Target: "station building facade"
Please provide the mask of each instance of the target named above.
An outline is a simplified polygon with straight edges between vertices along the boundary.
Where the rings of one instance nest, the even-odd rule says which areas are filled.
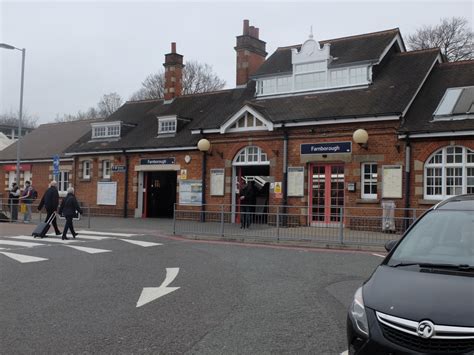
[[[172,217],[175,204],[181,209],[217,211],[224,207],[234,221],[239,217],[238,191],[246,181],[254,180],[258,188],[257,204],[263,214],[274,206],[286,206],[302,223],[316,225],[340,222],[341,208],[369,214],[372,207],[379,208],[384,201],[391,201],[399,208],[425,208],[450,195],[473,192],[474,178],[473,62],[445,63],[438,49],[406,51],[400,32],[396,29],[317,42],[311,36],[302,44],[279,48],[267,58],[266,43],[259,38],[259,29],[244,21],[243,34],[237,37],[236,88],[211,93],[181,95],[183,56],[177,53],[175,43],[165,58],[165,96],[163,100],[129,101],[103,122],[92,123],[89,131],[65,150],[64,155],[73,160],[71,183],[75,186],[79,199],[99,213],[139,217]]]

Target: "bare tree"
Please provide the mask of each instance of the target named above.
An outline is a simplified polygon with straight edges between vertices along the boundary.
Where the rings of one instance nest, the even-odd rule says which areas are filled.
[[[11,111],[7,113],[0,114],[0,123],[1,125],[18,126],[18,121],[19,113],[15,113]],[[29,128],[33,128],[37,127],[37,123],[38,117],[34,117],[23,111],[22,116],[22,126],[25,127]]]
[[[423,26],[417,30],[414,34],[409,35],[407,42],[409,49],[413,50],[439,47],[442,53],[448,61],[455,61],[473,59],[474,57],[473,51],[474,51],[473,41],[474,35],[466,18],[458,17],[443,18],[440,24],[433,26]]]
[[[117,110],[122,104],[122,99],[118,93],[114,92],[109,94],[104,94],[98,104],[98,106],[99,116],[104,118],[109,116]]]
[[[202,64],[195,61],[188,61],[184,67],[182,80],[183,94],[193,94],[214,91],[222,89],[225,85],[225,81],[219,78],[212,70],[212,66],[206,64]],[[142,83],[142,88],[141,88],[131,96],[131,100],[156,99],[164,98],[164,92],[165,80],[164,71],[159,71],[161,72],[150,74]]]

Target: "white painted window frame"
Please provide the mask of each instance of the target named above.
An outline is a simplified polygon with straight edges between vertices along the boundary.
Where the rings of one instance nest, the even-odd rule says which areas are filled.
[[[102,178],[105,179],[110,179],[111,177],[111,166],[112,164],[111,160],[106,159],[108,160],[102,160]]]
[[[158,134],[172,134],[176,133],[177,129],[177,118],[175,117],[170,117],[166,118],[158,118]],[[174,129],[163,129],[165,125],[166,126],[170,123],[174,123]]]
[[[365,162],[361,164],[361,198],[364,199],[377,199],[378,195],[378,182],[379,178],[378,169],[378,164],[375,162]],[[365,167],[367,166],[371,166],[371,168],[374,164],[376,167],[376,175],[375,182],[371,181],[374,179],[366,179],[365,176]],[[376,187],[377,192],[375,194],[371,193],[365,193],[365,187],[367,183],[370,186],[375,185]]]
[[[448,177],[446,171],[449,168],[462,168],[462,177],[461,194],[467,194],[467,177],[468,168],[474,168],[474,162],[470,163],[467,162],[468,150],[474,153],[474,151],[464,146],[457,145],[455,146],[446,146],[435,151],[429,156],[424,165],[424,199],[429,200],[441,200],[453,196],[447,194],[447,179]],[[441,168],[441,194],[428,195],[427,187],[428,189],[427,181],[428,175],[427,173],[430,168]],[[462,163],[447,163],[447,148],[462,148]],[[438,152],[442,151],[442,163],[428,163]]]
[[[91,178],[91,162],[90,160],[86,160],[82,162],[82,178],[87,180]],[[87,170],[87,175],[86,173]]]
[[[69,186],[69,183],[70,171],[66,171],[62,170],[59,172],[57,184],[58,188],[58,192],[63,196],[67,193],[67,190]],[[67,179],[65,178],[66,176],[67,178]]]
[[[92,128],[92,139],[93,139],[116,138],[121,136],[121,121],[116,121],[112,122],[107,122],[93,123],[91,124]],[[103,131],[103,134],[99,134],[98,135],[99,131]]]
[[[270,165],[270,161],[268,159],[268,154],[261,149],[260,147],[256,146],[247,146],[243,148],[235,155],[233,162],[234,167],[235,166],[239,166],[258,165]],[[255,161],[250,161],[248,160],[249,154],[250,149],[254,148],[258,149],[257,150],[257,160]],[[244,156],[244,160],[239,162],[237,161],[239,157],[240,157],[243,152]],[[262,154],[266,155],[266,160],[262,159]]]

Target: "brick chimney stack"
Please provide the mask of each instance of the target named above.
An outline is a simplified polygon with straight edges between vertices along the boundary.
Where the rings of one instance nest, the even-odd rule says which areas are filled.
[[[165,77],[164,100],[170,100],[181,95],[182,93],[182,71],[184,67],[183,62],[183,56],[177,53],[176,52],[176,43],[172,41],[171,46],[171,53],[165,54],[165,62],[163,65],[165,68]]]
[[[265,60],[267,54],[266,50],[266,42],[259,39],[259,29],[253,26],[249,26],[249,20],[243,20],[243,34],[236,37],[236,45],[234,48],[237,54],[236,77],[236,86],[244,85],[249,81],[250,76],[254,74]]]

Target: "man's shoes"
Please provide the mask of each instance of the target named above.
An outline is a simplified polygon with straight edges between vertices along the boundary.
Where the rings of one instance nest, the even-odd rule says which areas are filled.
[[[57,237],[58,236],[62,234],[61,232],[57,232],[55,233]]]
[[[74,240],[78,234],[78,233],[74,234],[73,235]]]
[[[68,240],[70,239],[66,237],[64,236],[63,235],[62,240]]]

